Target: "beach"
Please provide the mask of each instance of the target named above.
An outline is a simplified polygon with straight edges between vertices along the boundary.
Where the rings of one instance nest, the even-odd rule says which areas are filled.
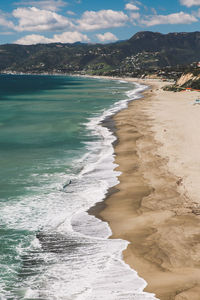
[[[200,157],[199,153],[200,143],[199,129],[200,125],[200,105],[193,105],[195,100],[199,96],[199,92],[169,92],[161,89],[166,83],[154,80],[140,80],[137,82],[151,86],[144,93],[144,97],[129,103],[128,109],[122,110],[113,117],[116,129],[117,141],[115,145],[115,163],[119,166],[115,169],[120,172],[119,183],[115,188],[114,192],[109,193],[104,203],[103,209],[98,214],[102,219],[108,222],[112,232],[111,238],[129,240],[128,248],[123,252],[124,259],[147,283],[146,292],[154,293],[159,300],[178,300],[185,299],[196,300],[200,298],[200,187],[198,178],[200,171]]]
[[[160,87],[169,83],[156,80],[144,80],[125,78],[107,78],[114,80],[61,76],[2,75],[0,79],[1,91],[1,129],[0,136],[1,146],[0,153],[1,169],[0,184],[1,234],[1,258],[0,297],[7,299],[72,299],[77,298],[94,300],[98,299],[121,300],[155,300],[154,294],[159,299],[200,299],[199,244],[199,194],[198,175],[200,166],[198,149],[200,144],[200,138],[198,132],[200,105],[192,105],[199,94],[191,92],[176,93],[163,91]]]
[[[0,75],[0,123],[1,127],[0,136],[0,181],[1,241],[0,254],[1,258],[0,299],[57,299],[61,300],[86,299],[133,300],[155,300],[151,294],[143,292],[145,281],[138,277],[137,273],[122,261],[122,252],[127,248],[128,242],[124,240],[108,239],[112,232],[108,224],[87,213],[88,209],[104,199],[108,189],[115,186],[118,182],[117,177],[119,173],[114,171],[113,142],[117,139],[109,129],[101,124],[121,110],[127,107],[127,103],[132,99],[137,97],[141,87],[123,80],[104,80],[66,76]]]

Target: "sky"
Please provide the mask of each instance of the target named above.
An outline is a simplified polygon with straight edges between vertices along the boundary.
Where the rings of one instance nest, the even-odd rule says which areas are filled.
[[[175,32],[183,32],[200,31],[200,0],[132,0],[128,1],[124,0],[0,0],[0,44],[13,43],[26,45],[42,43],[51,43],[55,42],[66,43],[82,42],[87,43],[107,43],[114,42],[118,40],[125,40],[130,38],[139,31],[151,31],[164,33]]]

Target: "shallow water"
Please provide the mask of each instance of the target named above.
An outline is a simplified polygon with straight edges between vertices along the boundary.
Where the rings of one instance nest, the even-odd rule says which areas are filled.
[[[138,300],[155,299],[152,295],[142,292],[145,282],[121,260],[122,250],[127,247],[127,242],[120,240],[109,240],[110,230],[107,224],[86,213],[87,209],[103,199],[107,190],[118,182],[117,177],[119,173],[115,172],[112,142],[116,139],[108,129],[100,125],[100,122],[120,109],[126,107],[128,101],[137,97],[141,87],[125,82],[62,76],[15,76],[1,75],[0,80],[0,231],[0,253],[1,257],[0,276],[0,299],[106,299],[134,299]]]

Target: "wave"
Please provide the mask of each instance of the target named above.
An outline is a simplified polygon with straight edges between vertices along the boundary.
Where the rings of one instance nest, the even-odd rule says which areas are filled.
[[[122,253],[128,246],[128,242],[120,239],[109,239],[112,233],[109,225],[86,212],[90,207],[103,200],[109,189],[117,184],[120,172],[115,171],[116,166],[115,161],[113,143],[116,139],[115,135],[108,127],[104,126],[104,122],[119,111],[127,107],[128,102],[141,97],[140,93],[147,87],[137,84],[135,88],[126,93],[126,98],[114,104],[109,110],[105,110],[100,116],[94,116],[86,125],[89,133],[100,138],[91,142],[86,143],[87,152],[82,159],[74,162],[75,166],[79,166],[81,170],[76,177],[71,178],[71,184],[67,186],[66,191],[73,202],[73,212],[75,207],[74,203],[78,203],[76,213],[69,214],[67,219],[62,220],[55,229],[42,233],[41,237],[38,236],[43,249],[47,249],[46,261],[52,260],[56,262],[43,273],[43,290],[39,289],[38,292],[29,288],[25,297],[41,297],[51,299],[65,299],[69,300],[74,299],[83,300],[87,299],[94,300],[106,299],[113,300],[155,300],[154,295],[143,292],[146,282],[138,276],[136,272],[127,265],[123,260]],[[69,273],[72,267],[73,272]]]
[[[141,97],[141,92],[148,87],[137,84],[126,94],[125,99],[117,102],[109,109],[102,112],[100,116],[95,116],[89,119],[87,124],[88,134],[98,138],[90,142],[86,142],[87,153],[80,159],[74,161],[68,174],[60,173],[43,175],[44,184],[40,186],[41,191],[40,195],[30,194],[28,198],[20,197],[14,206],[7,204],[1,207],[2,217],[6,216],[2,224],[8,224],[10,228],[16,228],[20,230],[27,230],[34,233],[17,247],[17,254],[20,258],[20,271],[18,283],[7,296],[11,298],[15,295],[15,299],[49,299],[70,300],[74,299],[83,300],[87,299],[94,300],[106,299],[113,300],[155,300],[154,295],[143,292],[147,282],[137,276],[136,272],[123,262],[122,253],[128,246],[128,242],[120,239],[109,239],[112,233],[108,224],[87,213],[88,209],[97,203],[102,201],[109,189],[117,184],[120,172],[114,171],[116,167],[113,144],[116,138],[112,130],[105,126],[105,121],[122,109],[127,108],[128,102]],[[37,173],[32,175],[32,180],[37,179]],[[17,216],[17,224],[13,216]]]
[[[101,262],[101,271],[99,275],[93,278],[92,282],[92,286],[83,293],[78,299],[111,299],[115,300],[120,299],[151,300],[156,299],[153,294],[143,292],[146,282],[138,276],[136,272],[127,265],[123,260],[122,253],[127,247],[129,243],[126,241],[118,239],[112,240],[108,239],[112,233],[108,224],[84,212],[80,212],[73,216],[71,224],[74,231],[80,233],[85,237],[90,239],[94,242],[100,241],[101,249],[98,249],[98,253],[96,260]],[[96,178],[100,184],[100,190],[96,187],[86,196],[91,198],[94,203],[102,201],[109,189],[117,184],[120,173],[114,170],[117,166],[114,162],[114,152],[113,143],[116,139],[114,132],[104,125],[105,121],[121,110],[126,108],[129,102],[138,99],[142,97],[140,93],[145,90],[147,86],[135,84],[135,88],[125,93],[127,98],[114,104],[112,108],[103,112],[102,115],[91,119],[87,126],[90,132],[95,135],[99,135],[101,139],[99,142],[87,144],[91,161],[85,167],[81,172],[81,176],[92,178]],[[103,250],[103,259],[101,256],[102,248]],[[98,265],[95,269],[98,270]]]

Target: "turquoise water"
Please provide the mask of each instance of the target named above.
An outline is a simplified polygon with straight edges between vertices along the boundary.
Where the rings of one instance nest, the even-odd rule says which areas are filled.
[[[125,82],[62,76],[50,76],[0,75],[0,82],[0,255],[1,259],[0,268],[0,299],[102,299],[102,291],[107,290],[107,295],[111,293],[109,299],[128,299],[132,292],[132,284],[135,280],[135,290],[140,291],[142,299],[152,299],[142,293],[144,282],[133,276],[133,272],[127,269],[121,261],[120,251],[128,245],[121,241],[114,242],[106,238],[110,235],[108,226],[85,212],[88,208],[103,198],[109,187],[117,183],[117,174],[114,170],[112,142],[115,140],[111,132],[99,125],[99,121],[115,112],[121,107],[125,107],[127,100],[132,99],[137,87],[132,84]],[[106,284],[119,270],[127,275],[126,289],[128,294],[122,297],[122,291],[126,287],[110,286],[105,288]],[[101,282],[102,288],[98,288]]]
[[[85,151],[84,142],[96,138],[92,136],[88,137],[87,128],[82,124],[86,123],[88,118],[108,107],[117,100],[115,98],[120,99],[120,95],[113,97],[112,93],[106,93],[106,89],[110,87],[110,83],[66,77],[24,76],[0,76],[0,125],[0,166],[1,164],[0,175],[1,179],[0,186],[0,197],[2,201],[6,201],[15,199],[17,195],[32,193],[32,180],[27,183],[27,176],[31,175],[39,170],[40,174],[55,172],[65,171],[66,167],[70,167],[71,160],[75,157],[79,157]],[[39,181],[33,183],[40,185]],[[27,192],[27,187],[31,188]],[[65,165],[62,164],[64,159]]]

